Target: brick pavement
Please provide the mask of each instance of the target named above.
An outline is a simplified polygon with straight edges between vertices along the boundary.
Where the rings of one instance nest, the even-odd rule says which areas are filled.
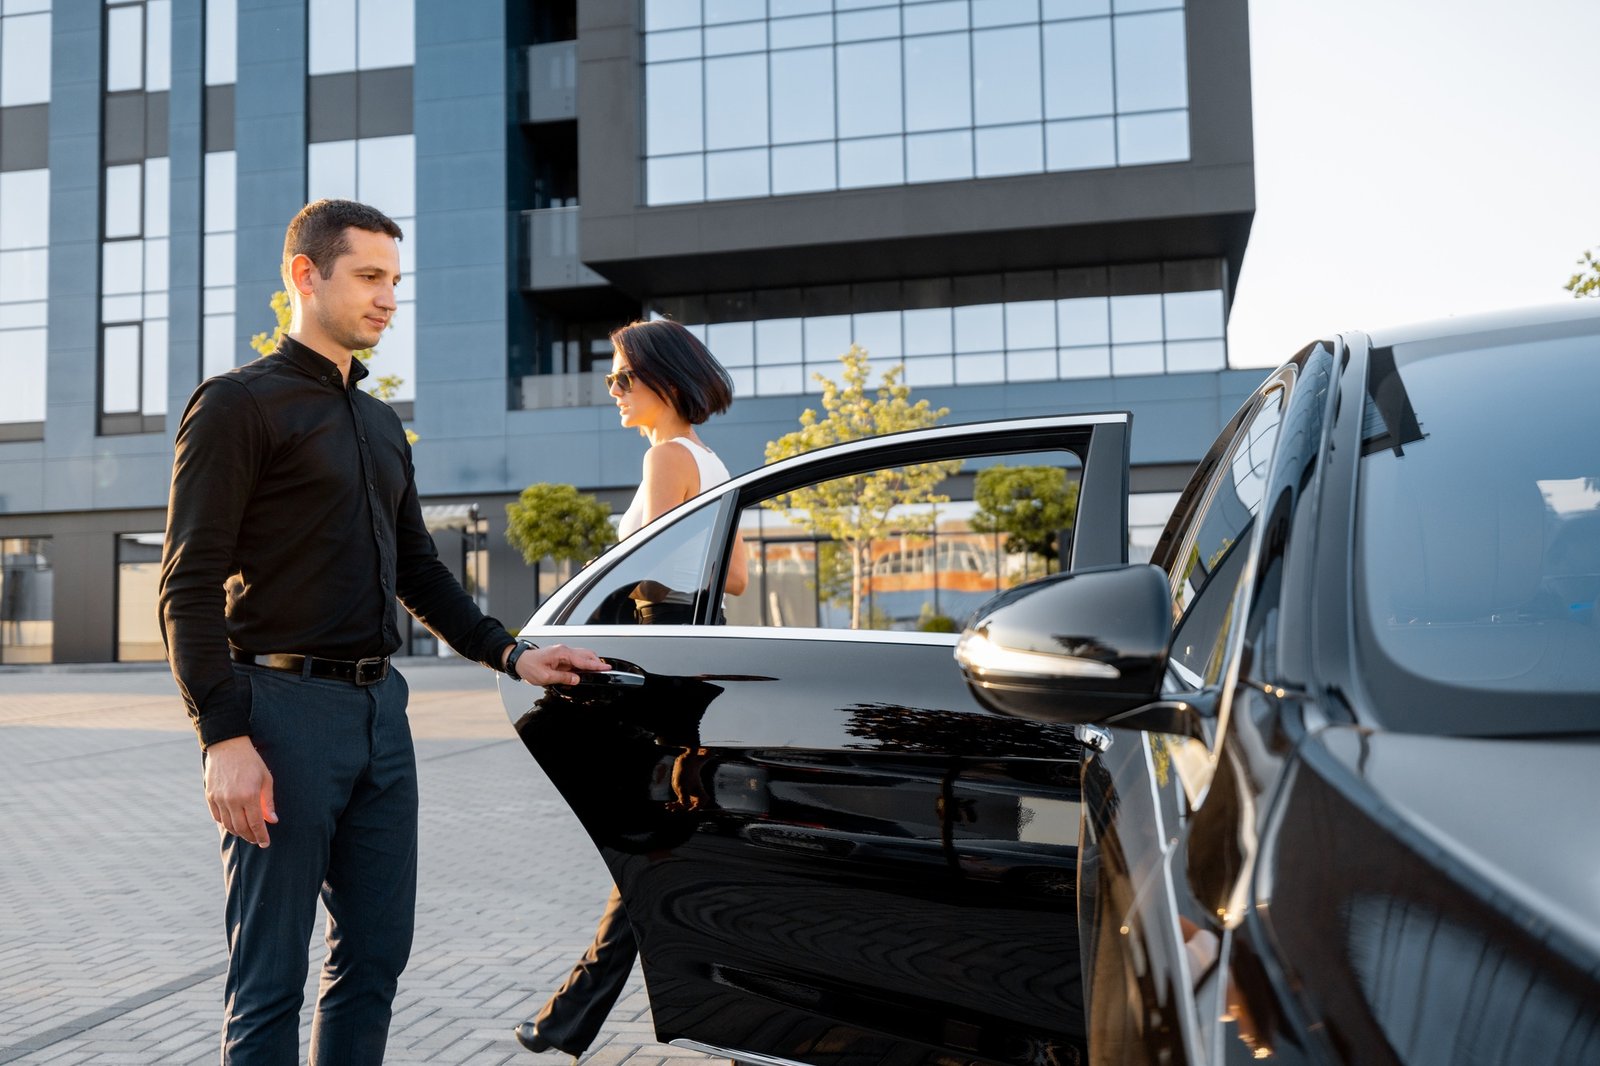
[[[0,1063],[211,1063],[216,1061],[224,953],[216,833],[201,798],[199,749],[165,670],[127,668],[101,671],[0,670]],[[527,1055],[510,1038],[510,1026],[533,1012],[586,945],[607,891],[608,875],[580,827],[510,729],[488,672],[470,664],[416,661],[406,667],[422,794],[419,906],[416,943],[397,997],[387,1061],[398,1063],[558,1063],[556,1055]],[[585,1064],[651,1066],[706,1057],[655,1043],[642,983],[637,972]],[[302,1054],[322,951],[320,927],[308,948],[312,962],[302,1027]]]

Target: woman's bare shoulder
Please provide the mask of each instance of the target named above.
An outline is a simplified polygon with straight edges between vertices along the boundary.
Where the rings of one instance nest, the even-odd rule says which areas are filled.
[[[698,467],[693,456],[681,440],[675,438],[652,445],[645,454],[644,469],[647,474],[670,475],[678,472],[697,471]]]

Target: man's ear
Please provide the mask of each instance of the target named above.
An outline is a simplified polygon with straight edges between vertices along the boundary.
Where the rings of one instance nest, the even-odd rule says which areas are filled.
[[[314,290],[314,279],[320,279],[320,275],[313,261],[305,253],[295,255],[291,260],[289,270],[292,287],[302,295],[311,296]]]

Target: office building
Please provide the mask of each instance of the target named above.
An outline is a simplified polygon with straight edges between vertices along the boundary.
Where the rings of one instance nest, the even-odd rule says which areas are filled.
[[[417,434],[416,475],[442,556],[507,624],[518,625],[556,575],[529,567],[504,541],[504,505],[532,482],[569,482],[622,510],[638,478],[643,441],[619,429],[605,386],[610,329],[638,316],[669,315],[698,330],[735,378],[738,401],[704,432],[735,472],[761,464],[764,443],[790,430],[845,347],[858,343],[956,421],[1111,408],[1134,411],[1134,555],[1146,550],[1193,463],[1262,372],[1230,369],[1224,328],[1254,209],[1246,0],[1185,7],[1183,0],[451,0],[0,0],[0,662],[137,660],[161,656],[154,593],[174,433],[187,397],[202,378],[253,358],[249,338],[271,328],[284,224],[309,197],[350,196],[378,205],[404,226],[402,305],[372,369],[402,379],[390,399]]]

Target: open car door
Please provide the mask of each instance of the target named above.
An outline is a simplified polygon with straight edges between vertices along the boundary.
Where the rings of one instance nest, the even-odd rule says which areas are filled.
[[[1126,558],[1129,416],[1113,413],[962,425],[875,438],[811,453],[743,475],[673,510],[591,564],[543,605],[521,633],[532,640],[593,647],[616,668],[577,687],[543,689],[502,679],[503,700],[520,736],[594,839],[618,885],[637,934],[658,1038],[723,1056],[841,1065],[847,1061],[1077,1063],[1086,1042],[1075,914],[1080,807],[1079,746],[1070,728],[995,716],[975,702],[952,658],[956,632],[928,631],[927,618],[966,613],[989,595],[1053,565],[1017,510],[1063,507],[1053,569],[1120,563]],[[818,509],[870,506],[884,488],[909,487],[866,541],[825,536]],[[684,558],[698,559],[703,579],[697,590],[662,590],[651,575],[681,572]],[[740,597],[723,593],[732,551],[746,552],[750,582]],[[637,624],[669,592],[684,609],[673,624]]]

